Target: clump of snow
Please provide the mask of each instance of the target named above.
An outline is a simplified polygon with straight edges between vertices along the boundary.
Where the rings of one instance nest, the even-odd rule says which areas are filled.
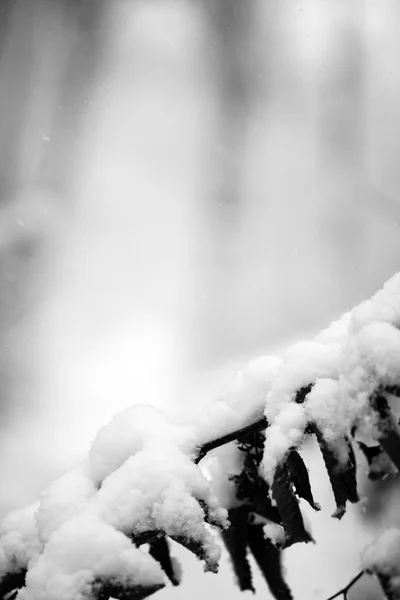
[[[7,573],[11,573],[26,569],[30,561],[39,555],[42,545],[39,539],[34,518],[34,513],[39,505],[35,503],[24,508],[13,511],[5,517],[0,526],[0,578],[4,577]]]
[[[342,348],[346,341],[348,336],[349,326],[351,318],[351,312],[346,312],[338,319],[332,322],[328,327],[324,329],[315,337],[315,341],[324,344],[339,344]]]
[[[314,422],[320,430],[324,432],[324,437],[327,441],[331,441],[335,440],[339,437],[347,434],[349,421],[346,409],[349,405],[339,401],[339,385],[337,380],[330,378],[319,378],[316,382],[307,398],[306,410],[309,421]]]
[[[380,535],[372,544],[365,548],[361,556],[363,569],[374,573],[381,576],[389,578],[392,590],[396,591],[400,594],[400,529],[394,528],[389,528]]]
[[[264,473],[267,480],[272,483],[274,473],[277,466],[283,459],[291,447],[298,447],[302,441],[308,421],[307,416],[306,404],[298,404],[294,402],[296,394],[299,390],[312,384],[320,378],[337,377],[339,372],[341,349],[340,343],[330,341],[336,339],[335,335],[330,336],[325,333],[326,344],[319,341],[303,342],[295,344],[285,353],[282,364],[266,398],[265,415],[269,424],[264,451]]]
[[[198,447],[207,442],[244,427],[262,418],[267,394],[282,364],[282,359],[272,356],[262,356],[249,362],[244,369],[237,373],[232,383],[218,401],[208,409],[201,420],[196,425],[192,443]],[[210,474],[213,493],[217,496],[221,506],[231,508],[239,504],[235,496],[236,488],[230,477],[240,473],[243,467],[244,455],[237,447],[235,443],[231,443],[212,451],[212,461],[208,460],[205,467],[206,471]]]
[[[55,481],[41,493],[39,506],[35,514],[35,518],[40,537],[43,542],[47,542],[54,531],[65,521],[72,517],[85,501],[95,493],[96,489],[93,481],[89,475],[89,467],[87,462],[85,462],[71,469],[64,475]]]
[[[236,485],[233,480],[232,477],[241,473],[243,469],[245,455],[237,446],[235,441],[215,449],[205,460],[202,469],[209,482],[210,488],[218,500],[219,505],[227,509],[235,508],[243,503],[236,498]]]
[[[97,582],[114,582],[126,589],[137,586],[162,586],[164,575],[154,560],[134,547],[129,537],[139,538],[142,533],[161,531],[183,543],[198,548],[209,570],[216,571],[220,555],[220,549],[204,522],[205,518],[211,523],[223,527],[227,526],[227,514],[212,494],[207,480],[188,455],[173,443],[166,441],[166,435],[159,439],[143,440],[144,446],[126,459],[122,465],[107,476],[98,490],[88,475],[91,466],[84,462],[51,485],[42,495],[41,504],[36,513],[37,530],[31,509],[31,530],[45,542],[42,553],[31,554],[26,558],[27,547],[24,539],[20,551],[24,553],[20,561],[26,566],[30,558],[36,556],[37,560],[29,565],[26,588],[19,593],[19,600],[78,600],[90,597]],[[10,571],[10,561],[4,565],[4,572]],[[16,528],[13,520],[8,528]]]
[[[89,454],[89,465],[91,477],[98,485],[106,477],[121,466],[128,457],[142,450],[149,441],[157,439],[161,442],[173,440],[178,444],[184,442],[188,435],[187,428],[176,425],[167,418],[162,411],[154,407],[146,405],[135,405],[115,415],[111,421],[100,429],[92,444]]]
[[[388,323],[384,322],[372,322],[361,329],[357,336],[359,356],[366,369],[371,370],[377,381],[389,385],[396,385],[400,383],[399,355],[400,355],[400,330]]]
[[[349,434],[354,426],[358,435],[378,440],[380,435],[377,414],[369,402],[374,393],[385,386],[400,384],[400,368],[398,359],[400,350],[400,273],[390,280],[369,300],[360,304],[324,330],[311,342],[296,344],[288,350],[266,397],[265,415],[269,423],[263,461],[265,476],[271,482],[276,467],[291,447],[300,445],[307,421],[315,423],[328,443],[337,448],[344,461],[347,456],[344,445],[338,441]],[[296,394],[301,388],[313,384],[302,408],[293,408]]]
[[[385,283],[381,289],[373,295],[370,299],[363,302],[353,309],[352,314],[352,320],[351,327],[354,332],[360,329],[364,326],[374,321],[378,321],[390,323],[396,326],[400,325],[400,273],[397,273]]]
[[[110,424],[101,430],[93,443],[88,460],[74,468],[52,484],[42,493],[39,506],[8,517],[2,528],[0,563],[3,575],[16,568],[29,566],[26,587],[18,596],[22,600],[77,600],[90,597],[94,586],[115,581],[121,587],[160,585],[164,581],[162,572],[153,559],[135,548],[130,538],[141,540],[140,536],[149,532],[162,532],[193,549],[205,561],[207,570],[217,571],[220,549],[205,522],[222,527],[227,526],[227,511],[220,507],[206,479],[192,459],[194,439],[192,428],[173,424],[158,410],[144,405],[126,410],[115,417]]]
[[[285,540],[285,533],[283,528],[281,525],[271,522],[264,525],[263,530],[265,537],[269,539],[274,545],[278,546],[282,546]]]
[[[92,590],[95,583],[114,581],[127,590],[135,587],[164,586],[165,577],[158,563],[150,556],[134,547],[127,537],[102,521],[91,518],[84,517],[75,517],[66,522],[55,532],[39,557],[30,567],[26,580],[26,587],[18,593],[18,600],[86,600],[93,596]]]
[[[219,437],[250,424],[256,420],[262,418],[265,405],[266,396],[282,364],[282,359],[272,356],[262,356],[249,362],[245,368],[237,373],[232,383],[218,401],[212,405],[196,425],[195,435],[198,446],[212,439]]]
[[[292,403],[288,403],[277,416],[268,430],[265,443],[263,463],[264,474],[268,482],[272,484],[275,469],[291,447],[298,447],[303,440],[307,423],[307,416],[303,405]]]
[[[188,456],[173,446],[155,441],[149,444],[139,453],[131,457],[118,469],[103,481],[103,485],[90,504],[93,509],[102,519],[116,528],[127,533],[139,534],[147,531],[162,530],[172,537],[177,536],[196,541],[203,546],[209,568],[215,569],[219,558],[220,548],[215,544],[213,536],[204,525],[204,512],[198,501],[202,501],[206,505],[210,521],[222,527],[226,526],[227,511],[220,508],[215,497],[211,494],[209,484],[199,469]]]
[[[348,427],[355,426],[359,435],[377,440],[379,439],[379,431],[377,415],[371,406],[370,400],[376,392],[387,385],[396,385],[400,379],[400,372],[398,360],[400,349],[400,332],[391,324],[384,322],[370,322],[361,328],[358,320],[357,328],[353,328],[343,352],[342,367],[338,382],[339,390],[336,396],[338,409],[337,423],[343,423],[347,419]]]

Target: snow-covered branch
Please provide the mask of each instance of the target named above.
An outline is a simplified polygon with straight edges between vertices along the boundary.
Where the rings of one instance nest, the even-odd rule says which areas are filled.
[[[217,402],[194,424],[176,425],[158,410],[148,406],[134,406],[116,415],[96,436],[86,460],[45,489],[36,505],[9,514],[0,526],[0,594],[4,597],[18,587],[17,600],[104,600],[109,597],[141,599],[164,587],[167,579],[175,585],[179,582],[179,569],[169,553],[168,538],[182,544],[204,562],[206,570],[217,572],[220,549],[207,524],[218,528],[230,554],[240,589],[254,589],[247,555],[250,551],[259,565],[274,596],[280,600],[292,599],[281,568],[281,550],[295,543],[313,541],[298,500],[303,497],[316,511],[320,508],[314,499],[306,467],[299,451],[307,435],[316,437],[328,472],[336,505],[334,517],[343,518],[347,502],[358,502],[355,459],[353,445],[356,440],[365,454],[374,480],[400,470],[400,435],[390,405],[400,388],[400,275],[396,275],[372,298],[356,307],[310,341],[293,345],[282,358],[263,356],[249,363]],[[385,568],[370,549],[364,570],[376,573],[388,598],[397,598],[397,571]],[[207,478],[197,464],[211,451],[213,460],[207,465]],[[385,554],[381,547],[396,547],[396,535],[379,545],[379,557]],[[149,542],[149,554],[139,547]]]

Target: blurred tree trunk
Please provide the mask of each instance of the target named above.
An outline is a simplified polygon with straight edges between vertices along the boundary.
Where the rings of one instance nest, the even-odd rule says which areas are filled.
[[[363,262],[363,232],[360,223],[361,216],[360,211],[359,184],[362,174],[364,161],[365,69],[365,0],[340,0],[333,3],[325,4],[326,18],[329,25],[329,35],[318,78],[319,97],[318,112],[320,143],[320,162],[326,185],[325,200],[327,208],[324,227],[330,237],[335,271],[339,274],[341,283],[339,289],[348,290],[352,288],[351,281]]]
[[[87,0],[80,2],[69,0],[5,0],[1,3],[0,20],[0,300],[0,343],[7,351],[1,353],[0,366],[2,377],[0,387],[10,393],[11,380],[23,378],[23,366],[13,364],[21,352],[21,335],[16,333],[33,312],[41,292],[35,281],[35,276],[50,239],[57,237],[59,221],[71,213],[71,192],[76,162],[79,158],[80,128],[86,113],[97,65],[101,57],[99,40],[103,1]]]
[[[200,319],[206,323],[200,328],[200,361],[211,362],[221,359],[230,345],[234,328],[232,320],[237,312],[237,292],[239,257],[239,238],[241,222],[246,205],[243,186],[244,168],[247,152],[247,129],[257,86],[254,56],[253,24],[257,11],[257,3],[234,0],[211,0],[206,4],[210,26],[208,34],[211,48],[211,92],[214,96],[215,122],[214,148],[209,148],[213,163],[211,176],[214,182],[205,209],[209,245],[206,258],[204,287],[206,300],[203,304]],[[214,332],[210,348],[210,331]]]
[[[366,154],[368,146],[368,125],[367,121],[368,85],[374,86],[374,82],[368,80],[368,59],[367,44],[371,42],[367,36],[366,23],[369,4],[364,0],[342,0],[330,4],[328,17],[332,25],[332,33],[319,79],[319,106],[321,165],[327,185],[327,197],[326,228],[332,244],[333,267],[340,277],[338,293],[343,293],[343,302],[356,302],[369,295],[399,268],[397,257],[400,250],[400,202],[387,197],[372,185],[367,166]]]
[[[340,0],[325,6],[327,13],[326,17],[331,26],[327,47],[327,51],[321,66],[319,84],[320,88],[319,103],[319,111],[321,142],[321,154],[322,166],[346,177],[356,178],[364,165],[364,144],[365,60],[365,0]]]

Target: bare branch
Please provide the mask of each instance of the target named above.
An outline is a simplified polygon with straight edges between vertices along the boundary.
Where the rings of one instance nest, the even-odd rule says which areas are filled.
[[[198,454],[194,461],[196,465],[203,459],[208,452],[212,450],[235,440],[248,433],[255,433],[266,429],[269,425],[265,415],[254,423],[213,440],[205,443],[199,449]],[[314,384],[311,383],[306,386],[301,387],[297,392],[294,398],[294,401],[299,404],[303,403],[310,392]]]
[[[208,452],[214,449],[233,441],[237,439],[243,435],[250,433],[254,433],[266,429],[268,426],[267,418],[263,417],[254,423],[225,435],[205,443],[200,448],[197,456],[194,460],[194,463],[197,464],[203,459]]]

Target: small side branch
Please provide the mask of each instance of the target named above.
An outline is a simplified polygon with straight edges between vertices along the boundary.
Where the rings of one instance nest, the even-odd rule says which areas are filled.
[[[327,600],[333,600],[341,596],[343,596],[343,600],[347,600],[347,596],[348,592],[355,584],[365,573],[365,571],[360,571],[346,586],[333,595],[328,598]]]

